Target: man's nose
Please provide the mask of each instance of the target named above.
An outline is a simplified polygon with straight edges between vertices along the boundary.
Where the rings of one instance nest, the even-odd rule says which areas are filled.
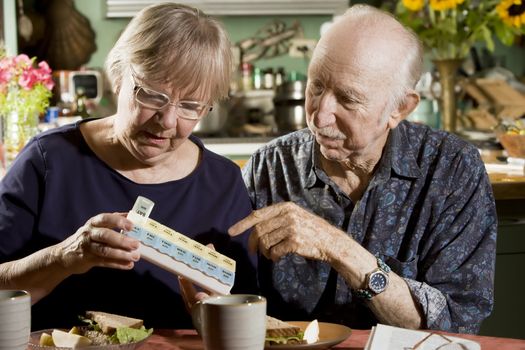
[[[314,115],[314,123],[316,127],[321,128],[335,124],[335,116],[337,105],[337,100],[333,94],[326,92],[328,93],[323,94],[319,99],[316,113]]]

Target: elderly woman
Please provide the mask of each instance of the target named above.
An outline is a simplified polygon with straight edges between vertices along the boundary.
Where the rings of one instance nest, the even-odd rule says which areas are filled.
[[[101,119],[85,120],[40,134],[28,144],[15,161],[0,186],[0,289],[26,289],[33,295],[32,328],[69,327],[78,322],[77,316],[88,310],[99,310],[142,318],[149,327],[189,327],[191,323],[180,294],[177,276],[140,259],[139,242],[118,232],[132,227],[126,215],[140,194],[156,203],[151,218],[204,244],[213,243],[217,250],[237,261],[237,279],[232,292],[254,292],[254,263],[245,253],[246,238],[230,239],[226,232],[228,227],[251,212],[250,202],[238,168],[234,163],[205,149],[201,141],[190,133],[199,121],[206,116],[214,102],[227,95],[232,64],[229,38],[224,29],[216,20],[193,8],[173,3],[164,3],[145,8],[129,24],[107,58],[107,71],[118,99],[117,114]]]

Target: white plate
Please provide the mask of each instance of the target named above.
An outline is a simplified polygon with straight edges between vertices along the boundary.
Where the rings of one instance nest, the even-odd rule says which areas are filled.
[[[45,332],[46,333],[51,334],[54,329],[48,329],[44,330],[36,331],[31,333],[30,340],[28,345],[28,349],[33,350],[71,350],[71,348],[60,347],[48,346],[40,346],[39,341],[41,334]],[[146,338],[141,341],[132,343],[124,344],[114,344],[108,345],[92,346],[84,347],[81,349],[92,350],[134,350],[139,348],[148,338]]]
[[[266,346],[264,350],[283,350],[287,349],[291,350],[302,349],[314,350],[327,349],[346,340],[351,334],[351,329],[345,326],[338,324],[319,322],[319,341],[311,344],[294,344],[272,345]],[[288,321],[286,322],[299,327],[304,331],[307,326],[310,322],[296,321]]]

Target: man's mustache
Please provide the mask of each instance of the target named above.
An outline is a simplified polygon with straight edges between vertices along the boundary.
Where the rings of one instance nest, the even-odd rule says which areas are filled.
[[[346,140],[347,136],[340,131],[332,127],[328,126],[329,127],[318,128],[313,125],[310,125],[311,130],[314,134],[318,134],[322,136],[334,139],[341,140]]]

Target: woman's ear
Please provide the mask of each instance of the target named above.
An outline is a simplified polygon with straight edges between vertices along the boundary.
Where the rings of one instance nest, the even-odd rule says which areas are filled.
[[[408,91],[403,100],[398,107],[397,110],[393,111],[389,119],[389,126],[392,130],[394,128],[411,113],[412,113],[419,103],[420,101],[420,97],[418,93],[413,90]]]

